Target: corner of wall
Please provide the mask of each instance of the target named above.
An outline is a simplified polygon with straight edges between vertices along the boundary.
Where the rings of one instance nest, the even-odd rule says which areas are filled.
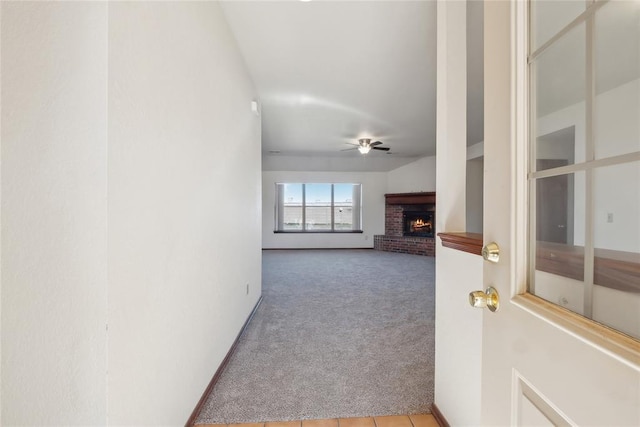
[[[427,192],[436,190],[436,156],[425,156],[408,164],[387,172],[387,193],[393,193]]]

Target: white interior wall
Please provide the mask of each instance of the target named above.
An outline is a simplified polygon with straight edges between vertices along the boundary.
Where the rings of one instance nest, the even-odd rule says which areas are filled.
[[[262,198],[263,204],[262,247],[266,249],[299,248],[373,248],[373,235],[384,234],[385,195],[387,186],[387,173],[383,172],[309,172],[287,171],[264,171],[262,175]],[[297,183],[316,183],[320,182],[333,183],[362,183],[362,223],[363,233],[274,233],[275,223],[275,184],[284,182]]]
[[[393,155],[387,155],[383,152],[373,151],[367,155],[361,155],[356,152],[351,155],[346,153],[343,155],[323,156],[318,154],[308,155],[298,155],[264,154],[262,161],[262,171],[306,171],[325,172],[329,171],[340,172],[386,172],[414,162],[416,158],[408,157],[400,157]]]
[[[217,2],[126,3],[82,2],[2,2],[2,216],[2,379],[2,425],[179,425],[185,422],[261,293],[260,231],[261,207],[260,120],[249,110],[255,91]],[[242,226],[238,227],[238,209],[242,210]]]
[[[632,164],[615,166],[598,170],[594,173],[594,242],[597,248],[608,249],[640,253],[640,161]],[[600,158],[640,151],[640,80],[635,80],[596,96],[597,117],[595,121],[595,158]],[[608,222],[609,213],[612,217],[612,222]]]
[[[436,312],[435,349],[436,353],[435,370],[435,403],[451,425],[470,426],[481,425],[479,421],[481,410],[481,388],[482,310],[472,309],[468,303],[468,293],[482,288],[483,257],[458,250],[444,247],[437,241],[436,262],[438,266],[436,273]]]
[[[115,2],[109,8],[109,164],[109,420],[110,424],[183,425],[261,294],[261,261],[260,240],[261,196],[260,119],[251,112],[251,102],[257,95],[218,2]]]
[[[482,288],[483,261],[481,257],[441,246],[441,240],[436,241],[436,306],[435,355],[435,404],[451,425],[480,425],[481,405],[481,394],[482,310],[472,310],[468,304],[468,292]],[[436,229],[445,232],[464,232],[466,225],[465,208],[467,148],[466,139],[466,2],[438,2],[437,49],[437,184]]]
[[[395,169],[388,172],[387,183],[387,193],[428,192],[435,191],[436,187],[436,156],[427,156],[419,159],[413,162]]]
[[[483,141],[467,146],[466,155],[467,162],[466,171],[466,232],[483,233],[483,227],[484,169],[484,140]]]
[[[640,255],[640,162],[626,164],[597,169],[593,175],[594,231],[594,244],[596,248],[636,253]]]
[[[1,300],[2,378],[2,425],[103,425],[107,417],[106,394],[107,252],[107,121],[107,3],[38,2],[1,2],[2,101],[1,155],[2,163],[1,187],[2,199],[1,217],[2,277]]]
[[[573,127],[566,132],[562,131],[564,137],[560,138],[549,137],[545,135],[538,137],[536,142],[537,146],[537,159],[558,159],[567,160],[567,164],[574,164],[575,148],[575,136],[574,134]]]
[[[467,160],[470,160],[475,159],[484,155],[484,141],[471,145],[467,147]]]
[[[481,156],[467,161],[466,176],[466,231],[474,233],[483,233],[483,206],[484,164],[484,157]]]

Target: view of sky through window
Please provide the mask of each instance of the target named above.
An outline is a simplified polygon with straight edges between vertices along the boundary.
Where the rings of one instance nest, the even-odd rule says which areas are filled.
[[[361,185],[350,183],[277,183],[278,198],[276,231],[317,232],[352,231],[360,229],[360,217],[361,213],[360,200]]]
[[[326,199],[326,186],[330,184],[306,184],[306,198],[307,202],[324,201],[331,201]],[[286,183],[284,187],[285,194],[284,203],[302,203],[302,184],[296,183]],[[334,184],[334,200],[336,203],[341,202],[351,202],[353,197],[353,184]]]

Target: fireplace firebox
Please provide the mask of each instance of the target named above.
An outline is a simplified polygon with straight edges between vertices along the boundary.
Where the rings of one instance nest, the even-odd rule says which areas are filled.
[[[435,192],[419,192],[415,193],[395,193],[385,194],[385,235],[374,235],[374,249],[384,251],[427,256],[435,256],[435,218],[436,196]]]
[[[434,237],[434,211],[415,212],[405,211],[403,214],[403,236]]]

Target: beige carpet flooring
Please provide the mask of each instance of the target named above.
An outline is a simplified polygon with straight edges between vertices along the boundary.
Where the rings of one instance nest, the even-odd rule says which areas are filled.
[[[244,423],[277,420],[295,420],[428,413],[433,400],[434,350],[434,258],[369,250],[263,251],[263,301],[220,379],[197,418],[197,423]]]

